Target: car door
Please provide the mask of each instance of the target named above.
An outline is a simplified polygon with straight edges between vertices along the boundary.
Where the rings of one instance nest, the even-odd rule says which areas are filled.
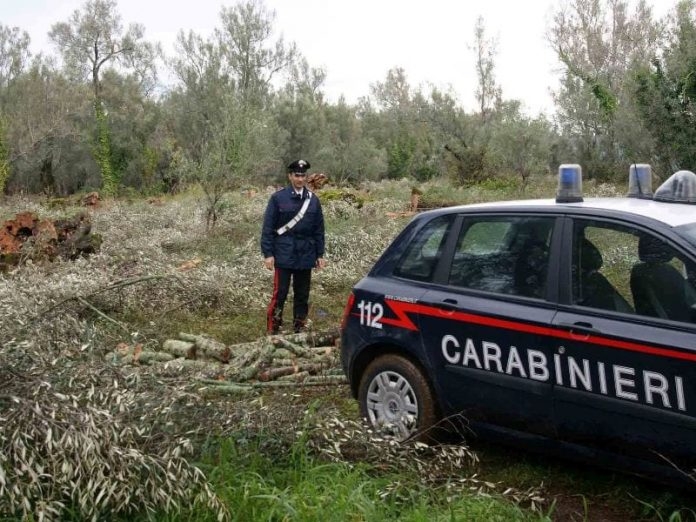
[[[695,273],[696,264],[665,238],[649,230],[618,222],[575,218],[567,221],[561,276],[561,301],[568,305],[561,306],[553,321],[557,337],[552,357],[555,369],[554,394],[555,423],[561,439],[629,456],[664,462],[665,456],[685,466],[694,465],[696,431],[696,326],[682,315],[687,305],[673,306],[675,315],[661,317],[649,310],[650,300],[640,288],[640,279],[648,270],[658,274],[651,281],[658,286],[657,294],[662,293],[673,297],[693,291],[693,285],[688,278],[677,276],[683,286],[679,291],[666,288],[670,283],[658,266],[652,266],[643,244],[648,240],[656,243],[670,266],[664,273]],[[661,308],[670,309],[674,303],[664,302]]]
[[[417,310],[412,309],[431,284],[437,267],[441,260],[448,234],[457,216],[450,213],[411,226],[404,230],[373,268],[368,276],[354,286],[350,318],[358,323],[348,331],[352,339],[345,341],[358,351],[375,345],[395,346],[417,359],[421,359],[421,340],[417,322]]]
[[[424,347],[436,375],[441,397],[446,401],[449,411],[461,412],[467,419],[538,434],[552,435],[551,396],[552,369],[548,344],[541,335],[549,326],[555,310],[552,302],[556,279],[552,259],[555,217],[523,214],[465,214],[453,240],[453,255],[443,264],[434,284],[419,300],[423,306],[419,318]]]

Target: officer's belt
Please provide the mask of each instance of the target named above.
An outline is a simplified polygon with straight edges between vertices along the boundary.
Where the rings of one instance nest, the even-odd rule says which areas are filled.
[[[302,206],[296,215],[289,221],[287,223],[276,230],[277,235],[282,235],[293,228],[304,216],[309,205],[311,200],[312,192],[308,191],[307,192],[308,195]]]

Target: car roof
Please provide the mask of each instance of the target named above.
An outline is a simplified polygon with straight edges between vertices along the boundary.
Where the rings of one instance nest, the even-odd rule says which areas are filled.
[[[553,212],[580,214],[586,213],[593,215],[603,212],[618,213],[656,220],[670,227],[674,227],[691,223],[696,223],[696,205],[690,204],[655,201],[651,199],[629,198],[620,198],[586,198],[583,202],[569,203],[557,203],[555,199],[538,199],[503,201],[471,204],[447,208],[448,212],[464,212],[480,210],[496,210],[511,211],[515,210]]]

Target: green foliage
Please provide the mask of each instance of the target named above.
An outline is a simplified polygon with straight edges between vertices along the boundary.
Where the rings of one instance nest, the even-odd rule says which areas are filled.
[[[245,107],[260,109],[265,108],[270,91],[270,85],[275,75],[288,69],[295,62],[296,50],[294,43],[286,46],[282,38],[271,41],[275,12],[267,10],[263,2],[256,0],[246,0],[229,7],[223,7],[220,12],[221,28],[216,30],[216,35],[226,68],[235,82],[236,91]]]
[[[447,149],[450,153],[451,177],[452,181],[457,185],[464,185],[479,182],[487,177],[489,170],[489,151],[488,146],[481,144],[476,144],[457,151],[449,146]]]
[[[463,493],[445,501],[446,487],[439,488],[424,482],[417,472],[383,473],[368,464],[359,463],[355,465],[345,462],[329,462],[314,455],[308,450],[306,434],[294,440],[283,439],[283,433],[262,430],[256,432],[240,431],[206,452],[201,465],[212,482],[214,491],[229,506],[232,520],[296,520],[321,522],[352,520],[361,521],[384,520],[422,521],[477,520],[544,521],[546,517],[526,511],[498,497]],[[214,513],[199,509],[196,513],[185,510],[178,516],[167,520],[213,520]],[[314,407],[326,408],[326,400],[320,401]]]
[[[158,150],[150,146],[146,146],[143,151],[143,156],[144,162],[142,172],[142,178],[144,186],[152,186],[155,180],[157,166],[159,162],[159,156],[160,154]]]
[[[413,139],[408,136],[402,135],[391,146],[388,152],[387,165],[387,177],[391,179],[397,179],[409,176],[415,148],[415,143]]]
[[[521,113],[519,103],[515,102],[509,102],[501,106],[501,110],[492,124],[493,130],[490,141],[490,158],[498,175],[490,178],[499,179],[499,173],[513,173],[520,178],[522,185],[526,185],[529,177],[547,172],[553,140],[553,133],[550,122],[543,116],[532,119]]]
[[[636,108],[632,98],[634,72],[647,65],[651,57],[658,53],[658,43],[663,36],[662,24],[654,19],[650,7],[644,2],[639,2],[633,10],[627,0],[571,0],[560,4],[555,10],[553,23],[549,30],[549,39],[563,68],[562,79],[555,93],[559,130],[569,147],[568,154],[585,168],[592,164],[591,170],[603,179],[608,179],[619,170],[624,171],[637,155],[643,162],[650,162],[651,145],[648,130],[636,115]]]
[[[517,197],[518,191],[520,190],[521,180],[515,177],[500,175],[502,176],[491,177],[484,180],[477,184],[477,188],[481,190],[500,193],[502,199],[508,199],[511,197]]]
[[[6,184],[10,174],[9,153],[7,141],[7,124],[5,119],[0,112],[0,195],[2,195],[5,189]]]
[[[439,184],[427,187],[419,197],[419,208],[424,209],[440,208],[462,204],[463,200],[463,195],[460,191],[455,191],[443,184]]]
[[[615,113],[618,105],[618,101],[616,96],[608,87],[597,81],[591,83],[591,91],[597,100],[602,114],[606,119],[611,120]]]
[[[327,203],[331,201],[343,201],[348,203],[359,209],[362,208],[366,200],[366,194],[347,188],[324,188],[319,195],[320,198],[323,203]]]
[[[643,68],[636,73],[635,99],[641,115],[657,146],[658,154],[657,171],[665,178],[674,171],[682,168],[691,169],[696,162],[696,115],[696,24],[696,8],[692,1],[683,1],[678,4],[669,45],[664,49],[660,58],[654,58],[650,68]]]
[[[119,185],[119,177],[117,172],[112,165],[111,148],[111,138],[106,114],[101,105],[101,100],[95,101],[95,115],[97,127],[97,142],[95,148],[95,156],[100,168],[102,180],[102,190],[105,196],[112,196],[116,195]]]

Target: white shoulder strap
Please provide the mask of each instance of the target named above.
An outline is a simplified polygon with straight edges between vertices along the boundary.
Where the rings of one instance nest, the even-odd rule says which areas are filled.
[[[309,205],[312,196],[312,192],[308,190],[308,195],[298,213],[287,223],[278,229],[276,231],[277,235],[281,235],[285,233],[294,227],[304,216]]]

